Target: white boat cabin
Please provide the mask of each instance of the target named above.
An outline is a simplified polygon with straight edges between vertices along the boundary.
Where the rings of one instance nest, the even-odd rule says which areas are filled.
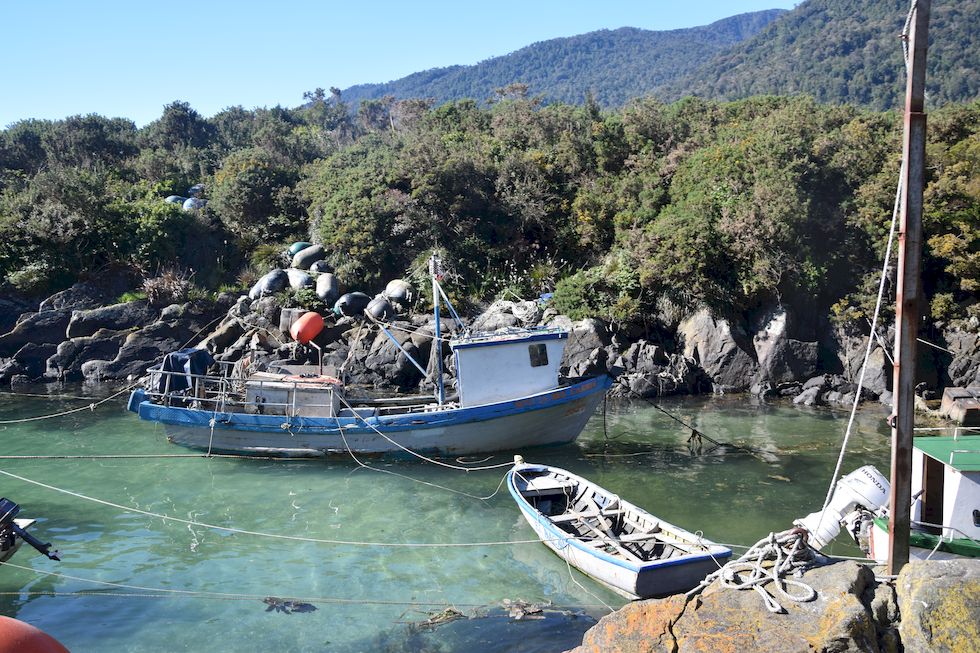
[[[290,371],[286,373],[259,372],[251,374],[244,384],[246,412],[255,414],[286,415],[309,417],[332,417],[345,416],[341,409],[339,393],[343,390],[340,381],[335,378],[314,373],[297,373]]]
[[[559,367],[569,332],[556,328],[537,329],[519,329],[467,336],[451,340],[449,344],[454,353],[460,406],[468,407],[512,400],[557,388],[559,384]]]
[[[957,538],[969,537],[980,541],[980,435],[952,437],[914,437],[912,489],[913,497],[912,520],[945,526],[951,529],[941,534],[946,537]]]

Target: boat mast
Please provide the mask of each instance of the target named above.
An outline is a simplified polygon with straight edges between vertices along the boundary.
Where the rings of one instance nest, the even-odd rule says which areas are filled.
[[[924,93],[930,0],[913,0],[908,52],[905,118],[904,123],[902,196],[898,256],[898,282],[896,296],[896,326],[893,386],[895,390],[892,422],[892,438],[888,574],[897,575],[909,559],[909,542],[911,501],[912,447],[914,419],[916,343],[921,295],[921,266],[923,193],[925,182],[925,142],[926,116],[924,112]]]
[[[440,294],[439,279],[442,274],[440,261],[437,253],[432,253],[429,262],[429,270],[431,279],[435,326],[435,333],[432,345],[436,363],[436,398],[439,406],[443,406],[445,399],[445,394],[443,378],[441,340],[440,307]]]

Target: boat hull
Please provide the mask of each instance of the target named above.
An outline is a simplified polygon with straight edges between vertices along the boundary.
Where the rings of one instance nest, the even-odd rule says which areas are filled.
[[[262,456],[311,457],[348,453],[391,454],[417,452],[458,455],[520,449],[526,447],[566,444],[577,438],[611,383],[610,377],[595,377],[555,390],[515,400],[482,406],[386,416],[328,418],[215,412],[190,408],[171,407],[155,404],[134,393],[129,405],[142,419],[163,423],[168,438],[176,444],[214,452]]]
[[[690,590],[709,574],[715,571],[729,559],[732,553],[728,548],[708,542],[705,553],[695,554],[637,564],[604,553],[559,528],[531,505],[516,486],[515,472],[524,469],[549,469],[545,466],[523,465],[508,474],[507,483],[510,492],[528,523],[545,545],[571,565],[623,596],[631,600],[667,596]],[[622,505],[655,521],[663,522],[629,502],[621,501]],[[582,482],[589,482],[561,469],[563,474]]]

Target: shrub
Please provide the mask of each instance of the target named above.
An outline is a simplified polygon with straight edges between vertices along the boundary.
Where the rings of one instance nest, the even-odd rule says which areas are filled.
[[[183,302],[187,300],[191,291],[192,287],[189,277],[186,273],[175,270],[165,270],[156,277],[145,279],[143,283],[143,290],[150,305],[156,307],[161,307]]]

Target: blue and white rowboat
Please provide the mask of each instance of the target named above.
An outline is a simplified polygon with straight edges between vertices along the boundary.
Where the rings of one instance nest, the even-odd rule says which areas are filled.
[[[573,566],[629,599],[669,596],[691,589],[730,558],[731,550],[664,521],[579,476],[559,468],[540,464],[527,464],[517,455],[514,468],[507,475],[508,488],[529,524],[547,546]]]

